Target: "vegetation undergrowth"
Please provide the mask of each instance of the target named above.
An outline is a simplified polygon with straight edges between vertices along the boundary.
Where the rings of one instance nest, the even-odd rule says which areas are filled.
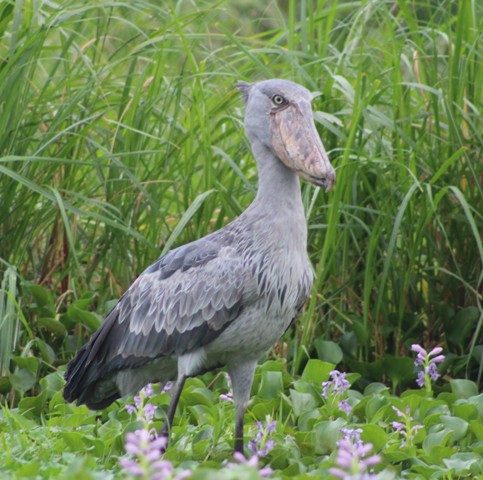
[[[404,478],[430,478],[439,479],[476,478],[483,473],[482,442],[483,395],[478,395],[477,386],[469,380],[457,379],[437,384],[430,393],[423,389],[409,389],[399,396],[392,395],[389,388],[381,383],[371,383],[362,392],[352,388],[361,375],[333,373],[334,364],[311,358],[298,378],[291,377],[283,360],[267,360],[257,370],[245,431],[247,459],[256,454],[257,461],[246,464],[231,460],[233,444],[234,409],[227,393],[230,389],[225,373],[207,374],[200,378],[189,379],[183,392],[171,435],[171,443],[162,458],[162,470],[168,474],[156,478],[230,479],[255,479],[271,468],[270,478],[333,478],[331,472],[344,466],[339,456],[344,438],[369,446],[362,457],[378,456],[371,478],[385,479]],[[170,395],[155,385],[149,395],[141,394],[133,405],[130,400],[116,402],[104,411],[96,412],[64,402],[61,391],[63,380],[60,372],[54,372],[41,379],[42,390],[39,395],[22,399],[16,408],[4,407],[0,412],[0,471],[2,478],[131,478],[133,459],[148,473],[159,456],[151,456],[151,463],[142,458],[143,453],[152,452],[148,440],[149,433],[161,428]],[[341,470],[361,469],[361,458],[352,453],[350,466]],[[342,398],[350,408],[339,405]],[[156,477],[145,474],[145,480]],[[180,476],[189,470],[189,477]],[[334,403],[334,389],[338,397]]]
[[[0,415],[0,474],[33,477],[118,476],[125,432],[135,428],[129,414],[116,404],[99,415],[62,402],[60,395],[63,367],[138,273],[165,251],[222,227],[249,204],[256,188],[256,171],[243,130],[242,105],[234,83],[279,77],[295,80],[316,93],[314,108],[317,127],[337,172],[337,186],[330,194],[303,184],[303,195],[309,226],[309,251],[316,273],[316,285],[303,315],[270,354],[270,360],[259,369],[247,434],[254,436],[255,421],[276,420],[275,447],[266,457],[275,475],[326,475],[335,465],[339,429],[362,429],[361,437],[382,460],[375,468],[378,474],[444,478],[475,475],[481,452],[481,399],[477,396],[483,365],[481,289],[483,249],[480,234],[482,221],[481,158],[481,5],[473,0],[334,0],[232,1],[7,1],[0,2],[0,397],[4,405]],[[209,375],[189,381],[174,431],[175,440],[164,455],[177,467],[196,471],[219,466],[230,454],[232,412],[229,404],[218,399],[225,377]],[[429,349],[441,344],[446,357],[438,366],[441,390],[418,390],[410,345],[417,343]],[[349,397],[324,396],[321,385],[330,375],[329,363],[352,373]],[[415,434],[410,442],[390,424],[398,421]],[[167,403],[167,393],[156,392],[152,402],[161,407]],[[157,409],[155,425],[161,421],[163,408]],[[307,373],[315,365],[322,369],[312,376]]]

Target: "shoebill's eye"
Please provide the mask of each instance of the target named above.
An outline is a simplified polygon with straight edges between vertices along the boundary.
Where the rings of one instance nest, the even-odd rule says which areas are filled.
[[[285,98],[280,95],[274,95],[272,98],[273,103],[278,106],[282,105],[287,102],[286,101]]]

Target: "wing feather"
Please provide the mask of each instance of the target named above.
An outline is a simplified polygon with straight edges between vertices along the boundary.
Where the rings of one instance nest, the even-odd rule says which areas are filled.
[[[250,272],[244,267],[242,259],[232,247],[201,240],[175,250],[160,259],[140,275],[119,301],[110,317],[114,319],[111,326],[104,325],[100,328],[110,328],[110,334],[103,337],[102,349],[107,367],[110,360],[120,356],[124,358],[146,357],[147,361],[155,357],[174,354],[179,355],[212,341],[237,317],[242,308],[252,301],[256,289]]]

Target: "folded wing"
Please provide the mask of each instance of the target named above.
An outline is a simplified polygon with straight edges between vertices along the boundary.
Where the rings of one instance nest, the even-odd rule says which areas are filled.
[[[119,370],[139,367],[161,356],[180,355],[207,344],[217,337],[240,313],[244,306],[251,302],[254,293],[253,282],[240,257],[234,249],[219,242],[205,238],[171,251],[152,265],[137,278],[106,318],[103,324],[67,367],[64,395],[68,402],[77,399],[81,404],[87,396],[89,388]]]

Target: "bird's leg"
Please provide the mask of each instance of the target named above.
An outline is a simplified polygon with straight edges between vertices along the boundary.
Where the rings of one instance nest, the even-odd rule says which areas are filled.
[[[167,448],[169,440],[169,433],[171,429],[176,410],[181,394],[186,378],[187,377],[183,375],[179,376],[172,389],[172,394],[170,403],[168,408],[166,421],[165,422],[159,433],[161,437],[162,436],[166,438],[166,442],[165,449]]]
[[[243,425],[244,427],[244,415],[249,401],[256,363],[256,359],[251,361],[240,361],[240,363],[232,363],[228,368],[228,372],[231,380],[236,413],[234,451],[244,454]]]

